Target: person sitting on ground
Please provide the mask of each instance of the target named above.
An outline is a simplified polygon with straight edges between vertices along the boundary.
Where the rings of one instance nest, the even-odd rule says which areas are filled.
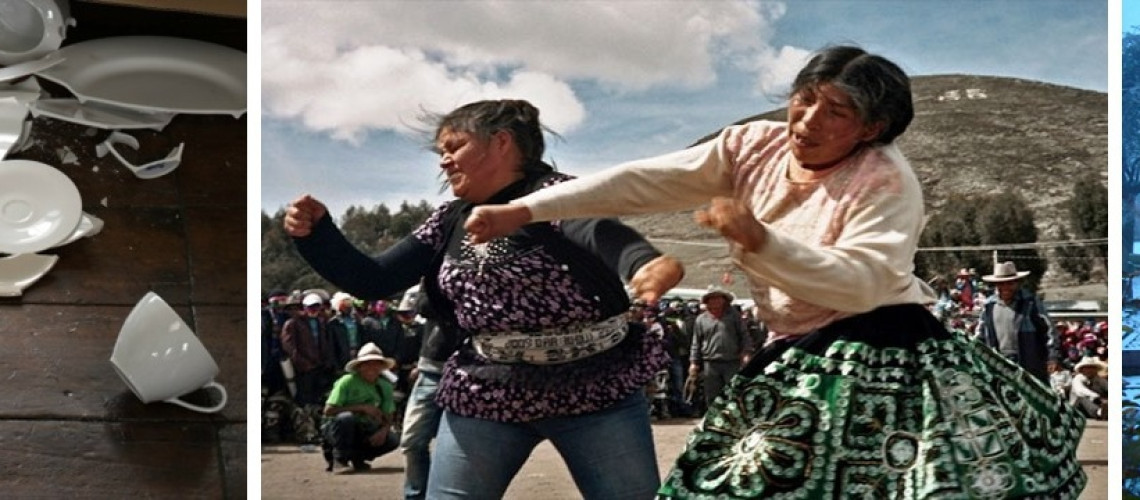
[[[1048,360],[1047,367],[1051,387],[1064,398],[1068,397],[1072,379],[1072,372],[1062,366],[1058,359],[1052,358]]]
[[[1099,373],[1108,367],[1095,356],[1086,356],[1073,368],[1076,373],[1071,382],[1069,400],[1072,405],[1084,412],[1087,416],[1101,420],[1107,420],[1107,397],[1108,391],[1107,380]]]
[[[342,466],[352,465],[354,470],[365,470],[369,468],[367,462],[394,450],[399,446],[400,437],[391,427],[395,410],[392,382],[382,376],[383,372],[395,366],[394,360],[386,357],[373,342],[362,346],[357,356],[345,366],[346,374],[336,381],[323,409],[326,420],[324,427],[326,440],[333,448],[328,470],[332,470],[334,462]]]

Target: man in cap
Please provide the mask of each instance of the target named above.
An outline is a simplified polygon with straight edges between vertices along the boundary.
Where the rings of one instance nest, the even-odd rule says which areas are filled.
[[[351,464],[354,471],[369,469],[367,462],[396,449],[399,445],[400,437],[392,428],[395,406],[392,383],[382,374],[395,366],[395,361],[384,356],[382,351],[372,342],[361,347],[356,357],[344,367],[346,374],[336,381],[326,401],[323,413],[326,417],[323,428],[327,445],[331,446],[331,457],[326,452],[326,459],[330,459],[327,471],[332,470],[334,463],[344,466]]]
[[[706,404],[711,403],[721,392],[723,388],[747,361],[747,357],[752,347],[748,333],[739,315],[730,305],[735,296],[724,290],[712,287],[701,299],[705,307],[705,311],[698,315],[694,323],[690,349],[690,378],[701,377]]]
[[[1054,343],[1051,338],[1051,323],[1037,297],[1030,291],[1020,287],[1020,281],[1031,273],[1027,271],[1018,271],[1012,260],[995,264],[994,274],[983,276],[983,281],[992,284],[997,291],[986,300],[976,330],[976,338],[1018,364],[1047,385],[1049,378],[1046,366]]]
[[[282,348],[292,364],[297,390],[295,398],[298,404],[304,407],[318,407],[322,402],[323,393],[328,390],[337,367],[335,362],[332,341],[328,333],[324,310],[324,302],[320,295],[313,292],[304,296],[302,300],[303,312],[285,322],[281,335]]]

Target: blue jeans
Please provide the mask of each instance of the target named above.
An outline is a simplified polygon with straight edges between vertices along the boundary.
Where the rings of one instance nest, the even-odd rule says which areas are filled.
[[[478,499],[500,499],[535,447],[548,438],[563,458],[582,496],[587,499],[649,499],[654,497],[660,482],[646,397],[643,391],[636,391],[624,400],[607,409],[583,415],[553,418],[527,423],[506,423],[463,417],[445,410],[433,455],[427,497],[433,499],[463,498]]]
[[[406,499],[424,499],[429,475],[431,455],[429,449],[430,441],[436,437],[440,424],[442,409],[434,402],[441,374],[421,371],[410,392],[405,411],[401,444],[401,451],[405,456],[405,471],[404,494]]]

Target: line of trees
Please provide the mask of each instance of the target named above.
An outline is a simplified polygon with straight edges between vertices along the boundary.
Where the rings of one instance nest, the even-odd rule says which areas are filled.
[[[409,234],[431,215],[434,207],[424,200],[417,204],[402,203],[398,211],[393,214],[386,205],[381,204],[370,209],[358,206],[349,207],[336,222],[349,241],[368,255],[377,255]],[[261,220],[261,245],[262,261],[261,280],[262,292],[281,290],[285,291],[318,288],[335,291],[334,287],[314,272],[302,259],[283,229],[284,208],[271,216],[262,211]]]
[[[1015,192],[993,195],[962,196],[949,199],[944,207],[930,218],[919,242],[920,248],[941,247],[959,247],[1035,243],[1039,241],[1034,215],[1023,197]],[[1054,249],[1051,257],[1036,248],[999,251],[998,261],[1013,260],[1020,270],[1032,271],[1025,284],[1035,290],[1054,259],[1060,271],[1069,274],[1078,282],[1086,282],[1093,278],[1096,270],[1106,270],[1107,248],[1106,244],[1089,246],[1061,246]],[[1108,238],[1107,203],[1107,189],[1095,173],[1075,180],[1068,204],[1068,230],[1063,226],[1056,240]],[[994,258],[992,251],[966,250],[938,252],[919,252],[916,256],[916,274],[929,279],[938,275],[952,279],[952,273],[961,268],[973,268],[983,275],[990,272]]]

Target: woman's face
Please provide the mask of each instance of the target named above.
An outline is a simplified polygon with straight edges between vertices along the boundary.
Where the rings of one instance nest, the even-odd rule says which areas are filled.
[[[792,153],[802,166],[828,165],[845,157],[860,143],[874,139],[882,129],[882,123],[865,125],[848,95],[832,85],[826,83],[813,88],[806,88],[793,95],[789,102],[788,111],[789,140]]]
[[[493,140],[483,141],[471,133],[442,129],[438,135],[436,145],[436,151],[440,156],[440,166],[444,171],[453,194],[458,198],[474,202],[482,202],[494,192],[487,192],[490,185],[489,181],[496,172],[496,159],[491,146]]]

